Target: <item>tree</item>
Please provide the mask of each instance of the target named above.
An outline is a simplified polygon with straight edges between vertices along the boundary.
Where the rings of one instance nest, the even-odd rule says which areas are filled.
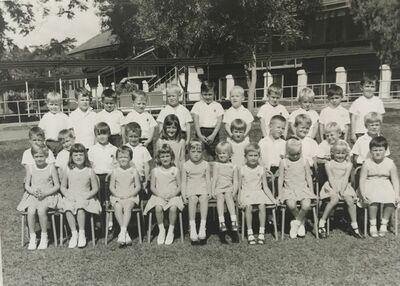
[[[351,7],[355,21],[362,24],[372,41],[373,46],[381,62],[389,64],[399,61],[400,55],[400,2],[397,0],[353,0]]]

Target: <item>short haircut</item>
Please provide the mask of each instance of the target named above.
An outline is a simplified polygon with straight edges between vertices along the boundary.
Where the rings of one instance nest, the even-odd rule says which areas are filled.
[[[207,81],[203,81],[201,84],[201,93],[203,93],[214,92],[215,90],[215,83],[213,82]]]
[[[306,87],[307,88],[303,88],[299,93],[298,99],[300,103],[301,102],[308,99],[309,100],[314,101],[315,97],[315,95],[314,91],[310,88]]]
[[[348,154],[350,153],[350,148],[349,144],[345,141],[341,139],[339,139],[331,148],[331,153],[333,157],[334,150],[340,150],[338,151],[345,150],[347,155]]]
[[[144,91],[140,90],[133,90],[135,91],[131,92],[132,101],[134,101],[139,98],[143,98],[147,103],[147,98],[148,98],[146,93]]]
[[[38,145],[33,145],[31,148],[31,153],[33,157],[36,154],[42,154],[47,158],[49,154],[49,150],[47,146],[45,144],[42,144]]]
[[[91,167],[91,165],[88,157],[87,150],[84,145],[83,145],[79,143],[76,143],[71,146],[69,160],[68,165],[69,169],[72,169],[77,166],[75,164],[73,161],[73,154],[76,153],[83,153],[85,158],[84,161],[84,166],[87,167]]]
[[[310,126],[312,125],[312,121],[309,115],[307,114],[299,114],[295,117],[295,121],[294,126],[296,127],[301,124],[308,124],[306,125]]]
[[[298,137],[291,136],[293,137],[289,137],[286,143],[286,153],[289,154],[296,154],[300,152],[301,152],[302,146],[302,144]]]
[[[62,129],[58,134],[58,140],[62,142],[66,139],[65,138],[69,137],[70,138],[75,138],[74,133],[73,134],[72,130],[68,129]]]
[[[201,146],[201,149],[204,150],[204,146],[202,142],[198,139],[196,138],[192,138],[194,139],[191,139],[188,145],[188,150],[190,150],[195,147],[200,146]]]
[[[231,90],[230,89],[229,93],[231,96],[234,91],[238,91],[243,98],[244,94],[244,90],[241,86],[237,85],[233,86]]]
[[[267,96],[270,96],[272,94],[279,94],[281,97],[282,93],[282,87],[279,85],[275,83],[274,83],[270,85],[267,90]]]
[[[230,129],[232,133],[234,129],[235,130],[245,131],[247,127],[247,125],[245,121],[241,119],[237,118],[231,122]]]
[[[169,138],[167,134],[167,127],[171,126],[175,126],[177,130],[176,133],[176,135],[174,139],[177,141],[180,141],[182,136],[181,132],[182,133],[180,124],[179,120],[177,116],[173,114],[170,114],[166,116],[163,123],[163,128],[161,134],[161,139],[169,139]]]
[[[91,98],[91,92],[84,87],[82,87],[75,90],[75,97],[77,100],[81,97],[89,97],[90,100]]]
[[[332,131],[340,133],[342,132],[341,128],[337,122],[329,122],[325,125],[324,129],[325,133],[328,132],[332,132]]]
[[[244,153],[245,157],[248,153],[253,152],[257,152],[260,156],[261,151],[260,146],[259,147],[258,143],[253,142],[251,143],[250,143],[246,146],[244,150]]]
[[[52,92],[47,93],[46,98],[46,102],[55,101],[57,101],[59,105],[60,104],[61,104],[62,97],[60,93],[52,91]]]
[[[165,143],[158,149],[156,157],[156,164],[160,166],[161,165],[161,161],[160,159],[161,155],[165,154],[169,154],[171,157],[171,165],[173,165],[174,167],[175,154],[170,145]]]
[[[228,142],[226,141],[222,141],[218,143],[215,148],[216,153],[218,154],[223,151],[226,151],[230,154],[228,155],[232,155],[233,151],[232,149],[232,145]]]
[[[343,90],[340,86],[333,84],[335,85],[331,85],[327,90],[327,97],[330,98],[334,96],[335,95],[339,95],[337,96],[343,97]]]
[[[109,125],[107,123],[103,122],[100,122],[96,124],[94,128],[94,132],[96,136],[99,135],[106,135],[110,136],[111,135],[111,131]]]
[[[167,95],[173,93],[175,93],[180,96],[181,94],[181,88],[176,84],[171,84],[169,85],[168,85],[166,89],[166,93]]]
[[[113,89],[109,88],[108,88],[103,91],[101,97],[103,101],[106,97],[107,98],[111,99],[115,101],[117,100],[116,93]]]
[[[369,148],[370,150],[374,147],[384,147],[386,151],[388,148],[388,142],[386,138],[382,136],[376,136],[371,140],[369,144]]]
[[[368,83],[371,83],[376,84],[377,80],[377,79],[376,75],[367,73],[364,73],[361,79],[360,84],[362,86],[363,86]]]
[[[275,121],[279,121],[285,124],[286,124],[286,118],[284,116],[280,115],[275,115],[271,117],[269,125],[271,126]]]
[[[129,156],[130,160],[134,159],[133,158],[133,153],[132,149],[129,146],[123,145],[119,147],[116,152],[116,158],[117,160],[119,158],[119,154],[123,153],[127,153]]]
[[[364,117],[364,125],[367,126],[367,125],[372,123],[379,122],[382,124],[382,117],[379,113],[375,112],[368,112]]]
[[[33,136],[40,137],[44,140],[45,139],[45,135],[44,131],[39,127],[37,126],[30,128],[28,135],[30,140],[31,138],[32,140]]]
[[[125,125],[125,135],[128,135],[129,132],[133,132],[134,133],[139,137],[141,137],[142,131],[140,125],[136,122],[129,122],[129,123]]]

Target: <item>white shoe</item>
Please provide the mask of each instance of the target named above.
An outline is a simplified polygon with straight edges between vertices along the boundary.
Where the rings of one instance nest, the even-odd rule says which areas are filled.
[[[190,240],[196,242],[194,241],[198,241],[199,240],[197,232],[195,227],[191,227],[190,230]]]
[[[164,244],[165,240],[165,229],[163,228],[164,229],[160,229],[159,232],[157,240],[157,244],[160,245]]]
[[[201,241],[202,240],[206,239],[206,228],[204,227],[200,227],[198,237]]]
[[[123,232],[121,230],[118,236],[117,242],[121,244],[125,244],[126,242],[126,232]]]
[[[171,245],[173,243],[174,239],[174,232],[169,229],[165,240],[165,244],[167,245]]]
[[[306,232],[304,224],[300,224],[299,228],[298,226],[297,236],[301,238],[304,238],[306,233]]]
[[[131,244],[132,242],[132,240],[130,236],[129,235],[128,230],[125,234],[125,243],[127,244]]]
[[[78,240],[78,234],[76,230],[74,233],[73,231],[69,242],[68,248],[75,248],[77,246]]]
[[[29,245],[28,246],[28,250],[35,250],[37,248],[36,239],[36,234],[31,234],[33,235],[30,235]]]
[[[78,247],[81,248],[82,248],[86,246],[86,239],[85,232],[83,231],[79,231],[78,238]]]
[[[294,239],[298,237],[297,236],[298,229],[300,225],[297,220],[292,220],[290,223],[290,230],[289,235],[290,233],[290,238]]]
[[[386,235],[387,231],[387,225],[385,224],[381,224],[379,232],[379,236],[382,237],[384,237]]]
[[[40,250],[47,249],[48,245],[48,235],[46,234],[42,234],[41,237],[39,245],[37,249],[42,249]]]
[[[378,233],[376,225],[372,225],[371,227],[370,225],[370,231],[369,229],[371,237],[375,237],[374,238],[378,237]]]
[[[113,227],[113,222],[111,219],[108,224],[108,230],[111,231]]]

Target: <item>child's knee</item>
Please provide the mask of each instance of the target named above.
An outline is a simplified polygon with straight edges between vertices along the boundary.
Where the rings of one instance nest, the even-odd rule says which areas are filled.
[[[331,196],[330,199],[330,203],[334,205],[338,205],[337,204],[339,201],[339,197],[337,196]]]
[[[208,195],[201,195],[199,198],[199,200],[201,204],[208,203]]]
[[[217,196],[217,201],[224,201],[225,199],[225,195],[221,193],[219,194],[217,194],[216,198]]]
[[[158,205],[156,207],[155,205],[155,210],[158,214],[159,213],[163,212],[163,210],[162,206]]]
[[[169,212],[173,214],[177,213],[177,207],[175,206],[171,206],[169,210]]]
[[[258,207],[260,212],[265,212],[266,211],[266,207],[265,204],[259,204]]]
[[[305,199],[301,201],[301,208],[304,210],[309,210],[311,205],[311,200],[309,199]]]
[[[38,215],[43,216],[47,215],[47,212],[48,208],[46,207],[40,207],[37,209]]]
[[[32,215],[31,216],[36,214],[37,208],[32,206],[31,206],[29,207],[28,207],[27,211],[28,215]]]
[[[290,209],[294,209],[297,208],[297,205],[296,201],[292,200],[286,200],[285,202],[286,206]]]

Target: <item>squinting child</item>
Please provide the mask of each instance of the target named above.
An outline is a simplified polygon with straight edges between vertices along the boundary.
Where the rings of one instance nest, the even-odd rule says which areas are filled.
[[[227,142],[231,144],[232,148],[232,153],[231,162],[239,168],[245,164],[244,150],[246,146],[250,143],[248,136],[244,136],[247,129],[247,124],[241,119],[234,119],[230,125],[232,137],[227,137]]]
[[[57,204],[59,195],[57,193],[60,187],[56,169],[53,164],[48,164],[46,160],[48,156],[48,148],[44,145],[34,145],[31,149],[31,153],[36,164],[28,165],[28,171],[25,178],[25,192],[20,203],[17,207],[17,211],[27,211],[27,218],[30,237],[28,248],[28,250],[42,249],[46,249],[48,245],[47,224],[48,226],[48,214],[47,212],[49,208],[55,208]],[[39,246],[37,247],[35,228],[36,224],[36,214],[38,217],[41,230],[41,236]]]
[[[89,91],[84,88],[79,88],[81,89],[76,90],[75,95],[78,102],[78,108],[72,112],[69,116],[69,120],[68,127],[73,130],[75,138],[76,143],[80,143],[85,146],[86,149],[95,144],[95,139],[94,128],[97,122],[97,117],[96,113],[90,105],[91,101],[91,95]]]
[[[208,162],[203,160],[202,156],[203,150],[204,152],[203,145],[198,139],[192,139],[188,147],[189,155],[189,160],[184,163],[182,171],[182,196],[185,202],[188,202],[189,212],[190,238],[192,242],[196,242],[199,240],[205,240],[206,236],[206,224],[208,208],[208,202],[211,195],[211,191],[210,170]],[[196,223],[196,212],[198,203],[200,206],[200,214],[201,218],[199,232],[197,232]]]
[[[349,135],[350,117],[349,111],[342,106],[341,102],[343,98],[343,92],[342,88],[336,85],[333,85],[327,89],[327,95],[328,103],[327,107],[323,108],[320,113],[319,121],[321,141],[324,141],[325,127],[329,122],[336,122],[340,126],[342,133],[341,137],[346,141]]]
[[[124,120],[124,116],[122,112],[116,108],[116,103],[117,99],[115,91],[111,89],[105,89],[101,96],[102,102],[104,109],[97,114],[97,122],[105,122],[109,126],[110,130],[109,142],[114,146],[118,147],[122,145],[121,128]]]
[[[159,229],[159,234],[157,240],[158,245],[164,244],[169,245],[173,243],[174,237],[174,229],[177,217],[177,211],[183,209],[184,207],[182,199],[180,195],[181,191],[181,179],[179,169],[174,164],[174,153],[171,147],[167,144],[163,144],[157,153],[157,166],[152,170],[151,179],[151,187],[152,195],[146,206],[144,212],[145,216],[153,207],[155,211],[157,222]],[[164,212],[168,210],[169,212],[169,225],[167,235],[165,235],[164,218]]]
[[[279,196],[279,200],[287,206],[294,218],[290,224],[290,238],[303,237],[305,236],[305,228],[304,224],[306,215],[310,209],[311,199],[315,199],[310,166],[307,160],[302,157],[302,145],[299,139],[295,138],[291,138],[287,140],[286,151],[286,157],[280,163],[278,184]],[[301,206],[299,211],[297,205],[299,201]]]
[[[296,116],[294,125],[295,129],[295,136],[300,139],[302,146],[302,157],[307,160],[310,167],[313,168],[316,166],[317,154],[318,145],[316,141],[306,136],[309,132],[312,122],[311,118],[306,114],[300,114]]]
[[[173,114],[169,114],[171,115],[167,115],[164,121],[160,137],[156,145],[157,151],[162,145],[167,144],[170,146],[174,153],[174,163],[176,167],[180,170],[185,160],[185,141],[182,137],[181,130],[178,117]]]
[[[215,149],[216,145],[219,141],[219,132],[221,125],[224,111],[220,103],[214,101],[215,85],[216,84],[206,81],[201,84],[201,100],[195,103],[191,111],[193,116],[195,132],[196,132],[197,136],[203,143],[205,147],[206,152],[208,156],[208,160],[214,160],[215,156]]]
[[[126,146],[121,146],[116,153],[116,158],[118,162],[118,167],[114,168],[111,174],[109,187],[111,193],[110,198],[110,202],[114,209],[116,219],[120,227],[120,232],[117,240],[121,245],[130,244],[132,241],[127,230],[131,217],[133,207],[139,204],[139,196],[138,194],[141,189],[141,185],[139,175],[135,168],[130,165],[130,161],[132,160],[133,154],[132,150]]]
[[[247,138],[251,128],[254,118],[250,111],[243,106],[242,103],[244,99],[244,89],[239,86],[235,86],[230,90],[230,95],[231,107],[227,110],[226,110],[223,118],[223,122],[225,126],[225,129],[227,133],[229,138],[232,138],[233,134],[232,133],[232,129],[231,124],[235,119],[239,119],[243,121],[246,125],[246,129],[244,131],[244,137]]]
[[[273,84],[268,87],[267,92],[267,100],[263,106],[262,105],[258,112],[256,116],[260,118],[261,125],[261,129],[263,137],[267,137],[269,135],[270,129],[269,127],[271,118],[275,115],[279,115],[283,116],[287,121],[289,117],[289,114],[286,109],[283,105],[279,104],[279,100],[281,99],[282,95],[282,89],[278,84]],[[283,135],[286,139],[288,128],[286,124]]]
[[[217,208],[220,232],[226,232],[227,228],[225,223],[224,208],[225,202],[230,215],[232,231],[238,231],[237,217],[236,215],[234,198],[236,198],[238,189],[238,169],[230,160],[232,153],[232,147],[230,143],[224,141],[217,144],[216,148],[217,162],[216,161],[213,168],[212,185],[212,194],[217,200]]]
[[[351,229],[350,234],[357,238],[363,238],[358,229],[356,202],[356,194],[349,181],[349,179],[352,169],[352,164],[348,158],[350,149],[348,144],[343,140],[338,140],[331,148],[332,160],[326,162],[325,165],[328,181],[321,187],[320,200],[329,199],[329,201],[326,205],[322,216],[319,222],[319,234],[321,238],[327,238],[327,232],[325,227],[326,221],[329,217],[330,214],[340,200],[344,200],[346,204],[351,221]]]
[[[175,84],[171,84],[171,85],[167,87],[166,92],[167,104],[160,112],[157,118],[157,122],[159,123],[159,127],[160,131],[163,130],[163,125],[166,115],[173,114],[177,116],[179,120],[182,132],[182,136],[186,141],[186,146],[190,142],[192,117],[189,111],[186,107],[179,103],[179,98],[181,95],[181,90],[179,86]]]
[[[353,102],[350,107],[349,111],[351,114],[351,126],[352,124],[351,132],[352,136],[351,139],[355,142],[361,136],[367,132],[366,126],[364,124],[364,116],[371,112],[375,112],[382,116],[385,112],[384,105],[381,99],[373,94],[376,92],[376,78],[369,75],[364,75],[360,83],[360,87],[362,95]]]
[[[283,116],[279,115],[274,115],[270,121],[270,130],[269,135],[261,139],[258,143],[260,147],[261,162],[264,167],[269,175],[276,174],[279,168],[280,162],[285,156],[286,145],[286,141],[282,139],[285,130],[286,124],[286,120]]]
[[[73,249],[77,246],[81,248],[86,246],[85,224],[86,220],[86,212],[97,214],[101,213],[101,206],[96,196],[98,189],[98,180],[90,165],[86,149],[84,145],[77,143],[71,147],[70,154],[70,160],[62,178],[61,187],[61,191],[64,196],[59,205],[65,212],[68,223],[71,230],[71,236],[68,247]],[[76,227],[76,226],[78,222],[79,234]]]
[[[39,127],[43,130],[45,134],[46,144],[55,156],[62,148],[62,143],[58,139],[58,133],[62,130],[68,128],[68,116],[61,111],[62,97],[59,93],[55,92],[49,92],[46,96],[46,104],[49,111],[40,119],[38,127]]]
[[[387,229],[387,225],[393,211],[395,211],[395,207],[399,202],[399,181],[397,168],[393,161],[385,156],[388,146],[387,140],[381,136],[377,136],[371,140],[369,145],[370,147],[371,158],[367,158],[362,167],[360,175],[360,192],[364,203],[368,204],[368,209],[370,225],[369,233],[373,237],[378,237],[377,222],[377,215],[379,204],[383,204],[383,212],[379,232],[379,236],[385,236]]]
[[[317,134],[319,125],[318,123],[319,119],[319,115],[315,110],[311,109],[315,99],[315,95],[312,89],[308,88],[303,88],[298,95],[298,99],[300,104],[300,108],[294,111],[290,114],[288,122],[291,130],[292,134],[295,134],[295,129],[294,124],[296,116],[300,114],[307,114],[311,119],[312,123],[309,131],[310,132],[306,135],[312,139],[315,139]]]
[[[250,245],[259,244],[264,244],[265,242],[266,205],[275,205],[276,203],[275,198],[268,187],[266,179],[266,175],[263,167],[259,165],[260,153],[260,148],[257,143],[251,143],[245,147],[246,166],[241,167],[239,174],[239,202],[241,206],[245,207],[246,219],[247,226],[248,242]],[[256,241],[253,233],[252,224],[252,209],[255,204],[259,210],[259,224],[260,222],[259,234]]]
[[[151,152],[153,146],[152,146],[155,133],[155,128],[157,127],[157,123],[154,118],[146,109],[148,98],[145,92],[140,90],[136,90],[132,92],[133,110],[129,113],[127,115],[124,120],[123,125],[125,125],[131,122],[135,122],[139,124],[141,128],[142,132],[141,136],[140,141],[144,146],[148,148],[149,152]],[[124,142],[127,142],[126,137]]]
[[[70,152],[69,153],[71,147],[74,143],[75,139],[72,131],[68,129],[64,129],[59,132],[58,138],[61,143],[63,148],[57,155],[55,163],[60,180],[61,179],[64,172],[68,165],[69,160]]]

